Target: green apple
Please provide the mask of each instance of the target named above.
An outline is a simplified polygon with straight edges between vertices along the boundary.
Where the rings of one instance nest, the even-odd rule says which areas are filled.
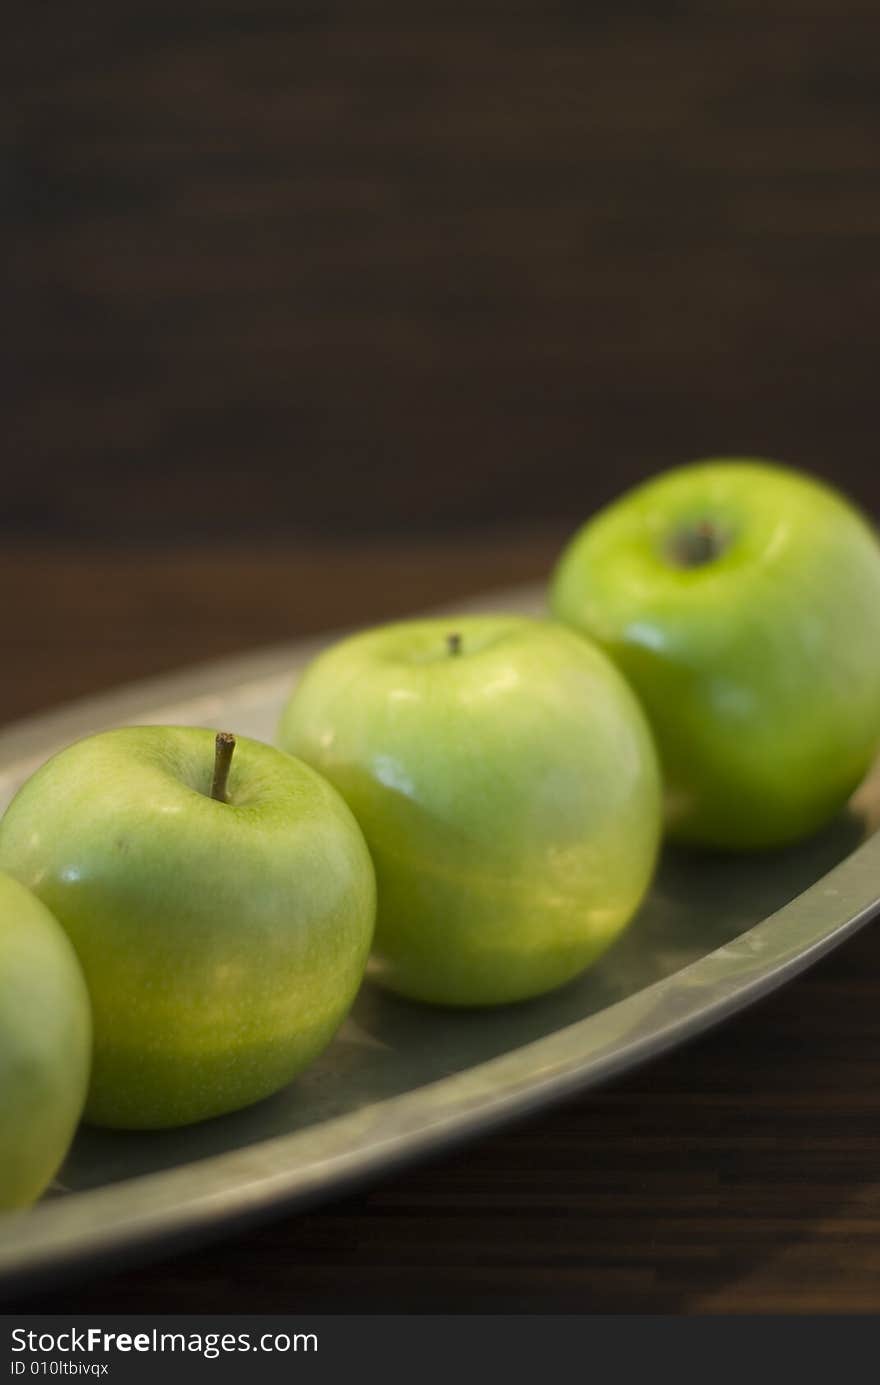
[[[595,960],[624,928],[644,895],[654,867],[661,825],[659,771],[649,729],[630,688],[600,651],[558,625],[518,617],[486,615],[398,623],[352,636],[321,655],[308,668],[285,709],[279,736],[284,747],[315,766],[338,787],[364,829],[377,871],[378,905],[374,975],[391,989],[418,1000],[461,1006],[495,1004],[531,997],[566,982]]]
[[[0,866],[33,890],[59,919],[76,949],[90,992],[94,1016],[95,1054],[86,1118],[97,1124],[132,1128],[164,1127],[192,1122],[245,1106],[279,1089],[323,1049],[347,1012],[362,980],[375,922],[375,880],[364,838],[338,793],[305,764],[256,741],[217,736],[201,728],[146,726],[113,730],[79,741],[48,761],[19,791],[0,824]]]
[[[57,921],[40,901],[9,876],[0,874],[0,1210],[21,1207],[34,1201],[54,1177],[66,1153],[83,1110],[89,1079],[91,1052],[91,1022],[88,992],[73,949]]]
[[[713,460],[676,469],[635,489],[589,521],[566,548],[552,580],[551,603],[554,615],[602,645],[638,692],[653,727],[665,772],[669,831],[678,840],[722,848],[760,848],[786,844],[817,829],[838,811],[868,770],[880,744],[880,548],[872,528],[841,496],[825,485],[777,465],[755,460]]]

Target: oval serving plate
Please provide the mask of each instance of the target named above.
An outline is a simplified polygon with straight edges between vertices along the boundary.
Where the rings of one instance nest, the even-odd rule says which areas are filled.
[[[82,1129],[53,1191],[33,1210],[0,1217],[0,1291],[7,1297],[112,1257],[114,1263],[154,1253],[330,1195],[400,1164],[615,1076],[731,1015],[804,969],[880,912],[880,773],[875,773],[826,832],[791,850],[752,857],[702,856],[666,851],[649,898],[632,926],[592,971],[567,987],[539,1000],[488,1012],[439,1011],[408,1004],[365,984],[351,1016],[325,1055],[285,1091],[249,1110],[181,1130],[143,1134]],[[200,724],[272,740],[281,708],[300,668],[335,635],[206,666],[118,691],[11,727],[0,734],[0,808],[40,762],[71,739],[113,725],[137,722]],[[530,588],[491,594],[455,608],[541,613],[541,591]]]

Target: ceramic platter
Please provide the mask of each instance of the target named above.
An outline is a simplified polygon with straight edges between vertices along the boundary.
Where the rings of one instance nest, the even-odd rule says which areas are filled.
[[[633,926],[593,970],[561,991],[539,1000],[489,1012],[446,1012],[404,1003],[365,985],[349,1020],[324,1056],[284,1092],[250,1110],[179,1131],[131,1134],[82,1129],[54,1189],[36,1209],[0,1217],[0,1291],[6,1299],[89,1268],[154,1255],[291,1208],[325,1199],[401,1164],[615,1077],[741,1009],[803,969],[872,918],[880,904],[880,777],[878,772],[864,785],[847,810],[825,833],[792,850],[749,858],[666,854],[649,898]],[[271,741],[282,704],[302,666],[328,639],[281,647],[138,685],[12,726],[0,734],[0,809],[23,779],[54,750],[83,734],[129,722],[166,722],[219,727]],[[541,612],[541,595],[535,588],[491,593],[455,609]]]

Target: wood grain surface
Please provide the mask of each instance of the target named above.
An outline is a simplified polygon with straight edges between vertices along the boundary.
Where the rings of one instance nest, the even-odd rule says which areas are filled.
[[[880,937],[873,925],[795,983],[725,1027],[619,1083],[488,1139],[389,1178],[333,1204],[146,1267],[126,1268],[15,1304],[16,1311],[434,1311],[861,1312],[880,1308]],[[5,719],[129,678],[329,626],[382,619],[490,586],[541,577],[560,537],[549,533],[474,543],[223,550],[166,547],[161,551],[27,549],[0,553],[0,589],[14,596],[5,606],[0,718]]]
[[[0,57],[9,116],[0,133],[3,204],[5,444],[0,536],[128,538],[455,532],[463,527],[570,519],[650,470],[706,453],[759,452],[830,475],[878,512],[877,353],[880,310],[880,20],[873,0],[469,0],[211,0],[97,0],[75,12],[54,0],[14,9]]]

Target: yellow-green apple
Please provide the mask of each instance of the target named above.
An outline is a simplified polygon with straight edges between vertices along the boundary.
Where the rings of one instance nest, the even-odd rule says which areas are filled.
[[[604,509],[580,530],[562,556],[552,581],[551,606],[557,617],[602,645],[640,695],[654,730],[665,773],[669,831],[679,840],[721,848],[760,848],[785,844],[814,831],[839,810],[865,774],[880,746],[880,547],[872,527],[844,498],[826,485],[770,462],[721,459],[682,467],[649,481]]]
[[[242,737],[237,743],[199,727],[146,726],[116,729],[79,741],[51,759],[21,788],[0,823],[1,866],[33,890],[56,915],[75,947],[89,988],[94,1015],[95,1051],[86,1117],[97,1124],[135,1128],[175,1126],[246,1106],[283,1086],[327,1045],[358,991],[370,947],[375,913],[375,880],[364,837],[339,794],[309,767],[273,748]]]
[[[503,1003],[534,996],[569,980],[596,959],[629,922],[650,883],[661,828],[659,771],[649,730],[637,701],[610,661],[592,645],[558,625],[504,614],[397,623],[351,636],[314,660],[293,692],[280,725],[280,743],[332,780],[363,827],[377,871],[378,907],[374,973],[387,987],[417,1000],[463,1006]]]
[[[89,1079],[91,1051],[91,1022],[88,993],[74,950],[57,921],[43,904],[14,879],[0,873],[0,1209],[18,1208],[34,1201],[54,1177],[66,1153],[83,1110]]]

